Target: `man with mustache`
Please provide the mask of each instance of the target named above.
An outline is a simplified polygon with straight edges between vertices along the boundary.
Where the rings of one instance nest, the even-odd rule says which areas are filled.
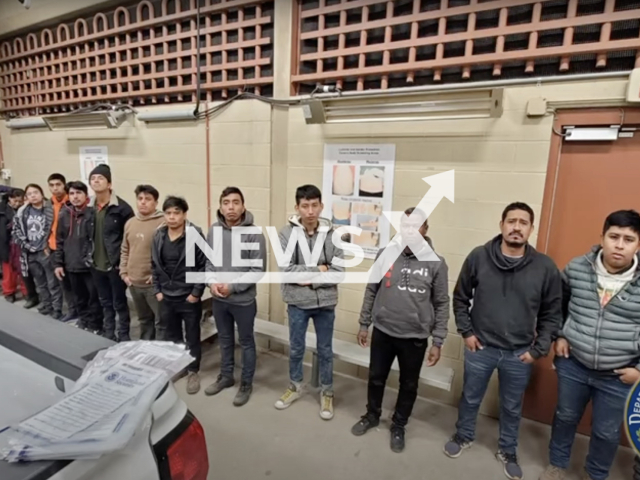
[[[534,362],[549,353],[553,336],[562,323],[562,283],[559,270],[549,257],[536,251],[527,241],[533,231],[534,213],[526,203],[516,202],[505,207],[500,224],[501,233],[486,244],[473,250],[463,264],[453,295],[453,308],[458,331],[463,338],[466,345],[463,390],[456,427],[456,432],[444,448],[444,454],[455,459],[474,442],[477,415],[493,372],[498,369],[500,397],[500,429],[499,448],[495,456],[503,465],[504,474],[511,480],[523,479],[523,473],[516,454],[523,395],[528,384]]]

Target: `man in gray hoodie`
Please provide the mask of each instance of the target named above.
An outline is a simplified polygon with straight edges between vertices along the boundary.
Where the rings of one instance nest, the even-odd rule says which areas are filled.
[[[447,335],[448,327],[450,298],[448,292],[448,267],[443,257],[432,260],[420,260],[414,252],[428,249],[423,239],[432,244],[427,236],[428,223],[424,212],[411,208],[406,210],[401,222],[401,235],[408,244],[393,263],[381,281],[367,284],[360,317],[360,330],[357,343],[366,348],[369,325],[374,325],[371,341],[367,413],[352,427],[352,433],[357,436],[363,435],[369,430],[378,426],[382,410],[382,403],[386,382],[394,360],[398,359],[400,370],[400,386],[391,428],[390,447],[395,452],[402,452],[405,444],[405,428],[417,397],[419,378],[428,345],[428,338],[432,337],[432,346],[429,352],[427,366],[435,366],[440,358],[440,350]],[[378,257],[383,253],[380,249]]]
[[[283,283],[281,287],[283,299],[288,305],[288,312],[290,343],[289,365],[290,369],[290,385],[281,398],[276,402],[275,407],[281,410],[288,407],[302,395],[303,367],[303,359],[306,347],[305,342],[309,320],[313,318],[317,341],[317,349],[320,381],[322,392],[320,415],[325,420],[333,419],[333,354],[332,345],[335,310],[338,300],[338,289],[336,281],[318,283],[310,281]],[[344,272],[344,267],[337,264],[335,260],[344,258],[343,250],[334,244],[332,240],[333,231],[330,220],[320,217],[323,210],[321,191],[315,185],[303,185],[296,190],[296,214],[291,216],[287,225],[280,231],[279,236],[282,251],[293,251],[287,266],[279,265],[286,274],[307,274],[311,276],[329,272],[334,274]],[[314,252],[319,255],[313,265],[307,264],[305,256],[313,257]],[[317,242],[322,242],[322,248],[315,248]],[[288,250],[290,239],[292,244]]]
[[[221,359],[221,371],[215,383],[205,389],[205,395],[215,395],[235,384],[234,373],[235,324],[238,328],[239,342],[242,348],[242,370],[241,385],[234,399],[234,406],[244,406],[249,400],[252,390],[252,384],[256,366],[256,349],[254,337],[254,323],[257,310],[256,297],[256,285],[266,268],[266,243],[263,233],[243,233],[242,227],[256,228],[253,222],[253,215],[245,209],[243,192],[236,187],[228,187],[222,193],[220,199],[220,207],[217,213],[218,221],[211,226],[208,236],[208,242],[216,254],[221,247],[220,255],[213,256],[222,259],[222,265],[215,265],[208,259],[206,271],[220,273],[220,280],[209,285],[213,297],[212,307],[220,341]],[[244,244],[258,244],[258,249],[241,249],[241,259],[252,261],[253,266],[233,265],[234,249],[241,248],[240,241]]]

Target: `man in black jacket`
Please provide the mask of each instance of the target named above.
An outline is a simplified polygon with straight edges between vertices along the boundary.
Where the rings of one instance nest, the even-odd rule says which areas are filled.
[[[89,267],[86,263],[86,258],[91,247],[88,233],[88,226],[91,221],[91,210],[88,206],[88,188],[83,182],[75,181],[68,184],[69,201],[62,206],[59,214],[56,232],[56,249],[53,253],[53,260],[56,276],[62,281],[63,277],[68,277],[74,296],[79,317],[77,324],[78,328],[89,330],[96,334],[102,334],[103,314],[98,295]]]
[[[189,247],[195,249],[195,266],[187,266],[187,231],[192,228],[204,239],[202,230],[187,220],[188,204],[182,197],[168,196],[164,202],[163,209],[165,216],[165,223],[156,229],[152,249],[152,272],[154,292],[159,303],[161,321],[167,326],[167,340],[177,343],[184,343],[183,322],[185,327],[186,343],[194,360],[188,368],[187,394],[196,394],[200,389],[199,371],[201,356],[201,337],[200,322],[202,314],[201,298],[205,288],[205,283],[188,283],[186,276],[188,272],[205,272],[206,258],[203,252],[194,246]]]
[[[11,303],[15,303],[15,294],[19,285],[26,300],[29,301],[26,287],[21,277],[19,266],[19,262],[12,262],[12,249],[17,248],[13,245],[12,236],[12,231],[13,219],[18,208],[23,204],[25,192],[21,189],[13,189],[3,195],[3,199],[0,203],[0,259],[2,262],[2,291],[6,300]]]
[[[126,285],[119,274],[120,256],[125,224],[134,214],[130,205],[113,192],[111,182],[112,178],[109,166],[105,164],[99,164],[90,174],[91,187],[95,193],[95,197],[91,198],[89,205],[92,211],[90,216],[89,237],[92,244],[87,260],[88,264],[92,266],[92,273],[104,314],[104,337],[122,342],[130,340],[130,317],[126,294]],[[116,338],[116,311],[118,316],[117,333]]]
[[[463,390],[455,436],[444,446],[444,453],[452,458],[458,457],[474,440],[477,414],[493,372],[498,369],[500,396],[500,430],[499,449],[495,457],[503,463],[505,475],[511,479],[521,479],[523,475],[516,453],[523,395],[528,384],[535,360],[548,354],[552,340],[562,321],[562,284],[559,270],[549,257],[536,251],[527,241],[533,230],[534,213],[525,203],[516,202],[506,206],[500,224],[501,234],[483,246],[475,248],[464,262],[454,291],[453,308],[458,330],[466,345]]]

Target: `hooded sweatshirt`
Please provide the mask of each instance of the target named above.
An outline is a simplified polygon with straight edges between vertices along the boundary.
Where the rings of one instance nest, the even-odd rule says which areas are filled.
[[[56,240],[57,228],[59,219],[59,215],[62,209],[67,203],[70,199],[66,193],[63,198],[59,200],[53,195],[51,199],[51,203],[53,210],[53,220],[51,233],[48,241],[49,247],[53,252],[57,248],[56,244]]]
[[[323,218],[319,218],[319,225],[313,235],[309,235],[301,223],[299,215],[292,215],[289,219],[289,223],[280,231],[279,236],[282,252],[285,252],[294,229],[299,229],[307,243],[310,252],[314,252],[314,246],[320,237],[324,235],[324,242],[316,266],[306,266],[298,243],[296,245],[288,265],[279,267],[286,273],[293,272],[299,272],[320,273],[318,265],[328,265],[328,272],[335,274],[344,272],[344,267],[336,265],[331,261],[335,258],[344,259],[344,253],[342,249],[335,246],[332,240],[333,230],[330,220]],[[333,307],[338,303],[338,285],[335,281],[330,283],[312,283],[308,285],[301,285],[297,283],[282,283],[281,288],[284,302],[302,309]]]
[[[57,228],[56,237],[57,244],[56,249],[53,253],[53,261],[54,267],[62,267],[68,272],[78,273],[90,271],[86,263],[86,257],[90,248],[90,241],[88,235],[88,226],[91,213],[90,209],[86,205],[81,209],[77,209],[68,201],[60,211]]]
[[[134,217],[130,218],[125,225],[120,257],[120,273],[121,277],[128,276],[132,284],[139,287],[151,286],[152,268],[151,261],[151,253],[154,234],[157,229],[164,221],[164,215],[162,211],[157,211],[147,216],[143,216],[137,211]]]
[[[362,330],[367,330],[370,324],[387,335],[398,338],[416,338],[423,339],[433,336],[435,345],[442,346],[447,335],[450,299],[448,291],[448,267],[444,259],[438,255],[439,261],[420,261],[411,250],[405,249],[390,267],[385,276],[380,282],[368,284],[366,288],[359,322]],[[378,257],[383,253],[382,248],[378,253]],[[431,244],[430,238],[425,238]]]
[[[463,264],[453,295],[453,308],[459,333],[465,338],[475,335],[482,345],[513,351],[527,348],[532,357],[539,358],[548,354],[553,336],[562,323],[562,282],[559,270],[551,259],[527,244],[522,258],[506,257],[501,250],[502,236],[498,235],[486,244],[473,250]]]
[[[213,224],[208,233],[207,242],[215,253],[214,257],[220,260],[221,264],[215,265],[207,258],[206,272],[217,272],[221,274],[219,283],[228,283],[230,294],[224,298],[214,297],[214,300],[237,305],[251,305],[256,299],[256,284],[262,277],[266,269],[267,258],[265,237],[262,233],[242,234],[241,242],[245,244],[255,243],[259,245],[258,249],[242,249],[241,254],[242,260],[254,260],[260,265],[248,266],[232,265],[233,249],[239,247],[238,243],[240,239],[234,237],[233,228],[229,226],[219,210],[217,216],[218,221]],[[253,214],[246,210],[237,227],[255,227]],[[221,246],[222,251],[218,252]]]

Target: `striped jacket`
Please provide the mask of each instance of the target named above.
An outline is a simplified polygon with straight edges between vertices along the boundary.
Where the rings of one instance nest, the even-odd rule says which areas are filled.
[[[20,261],[22,274],[23,278],[29,276],[27,253],[35,253],[35,251],[30,245],[28,241],[27,232],[26,218],[24,218],[24,213],[28,205],[27,203],[18,209],[14,220],[12,234],[14,241],[20,248],[21,252]],[[46,200],[44,203],[45,227],[45,231],[50,231],[53,223],[53,209],[50,201]],[[47,248],[48,244],[44,246]]]
[[[602,308],[597,288],[596,259],[601,247],[596,245],[588,254],[573,259],[563,271],[563,292],[565,323],[559,335],[569,342],[572,356],[589,369],[604,371],[628,367],[640,368],[640,263],[632,280],[628,283]]]

